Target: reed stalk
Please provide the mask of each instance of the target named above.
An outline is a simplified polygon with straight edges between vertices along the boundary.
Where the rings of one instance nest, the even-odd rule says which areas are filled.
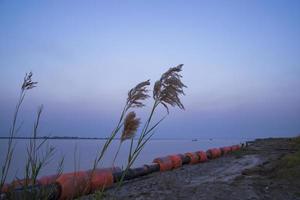
[[[153,96],[154,102],[151,110],[147,119],[139,136],[137,143],[134,148],[133,142],[134,138],[132,136],[131,141],[130,148],[128,156],[128,160],[127,165],[118,183],[118,187],[120,187],[128,171],[138,157],[148,141],[149,141],[155,132],[155,130],[158,126],[166,117],[169,113],[168,105],[174,107],[176,106],[184,110],[184,106],[181,102],[179,95],[185,95],[183,88],[186,87],[181,81],[182,76],[178,73],[182,71],[182,64],[179,65],[170,69],[162,74],[161,78],[155,83],[153,90]],[[159,121],[152,125],[151,126],[152,119],[155,113],[155,111],[160,104],[165,107],[167,112],[166,116],[162,117]]]
[[[30,189],[33,185],[37,184],[37,179],[43,167],[45,167],[51,160],[53,156],[55,151],[55,147],[49,146],[46,142],[47,138],[43,140],[39,143],[37,142],[38,132],[43,107],[42,105],[38,108],[36,120],[33,127],[32,136],[26,149],[27,157],[26,161],[25,166],[24,178],[22,180],[17,178],[18,185],[23,187],[22,199],[48,199],[50,194],[42,190],[38,192]],[[16,143],[14,139],[21,127],[22,123],[17,127],[18,116],[20,109],[26,95],[27,91],[32,89],[32,88],[36,87],[37,82],[33,82],[32,79],[33,75],[31,71],[30,73],[25,75],[23,83],[21,87],[19,98],[17,102],[15,111],[13,117],[13,119],[9,134],[8,145],[5,160],[2,166],[0,187],[1,191],[6,180],[12,161]],[[57,178],[59,177],[63,170],[64,157],[63,156],[58,165],[57,170]],[[8,196],[13,199],[17,198],[13,192],[14,191],[9,191]],[[47,144],[45,151],[42,150],[42,147]]]
[[[94,160],[93,166],[91,172],[89,176],[89,182],[91,181],[93,176],[94,172],[99,164],[99,163],[103,158],[112,141],[114,140],[117,134],[124,125],[123,121],[129,110],[133,108],[140,108],[145,106],[142,101],[149,97],[147,88],[148,85],[150,85],[150,80],[148,80],[142,82],[138,84],[130,90],[129,90],[126,102],[124,106],[116,126],[113,130],[110,135],[106,140],[105,143],[99,151],[98,150],[97,156]],[[117,157],[118,151],[120,150],[118,150],[116,155],[114,156]],[[121,147],[121,143],[120,145],[119,149]],[[87,187],[88,189],[88,184]]]
[[[1,190],[2,192],[3,187],[8,175],[13,157],[14,152],[16,143],[15,144],[14,137],[16,136],[22,125],[23,124],[17,125],[18,117],[20,109],[26,95],[27,91],[32,89],[32,88],[36,87],[37,82],[33,82],[32,79],[32,72],[29,72],[31,73],[25,75],[21,88],[18,100],[14,111],[12,123],[10,128],[9,133],[8,143],[5,156],[4,162],[1,167],[0,192]]]

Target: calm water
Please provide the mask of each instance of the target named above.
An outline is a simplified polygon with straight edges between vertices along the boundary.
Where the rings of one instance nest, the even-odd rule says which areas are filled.
[[[67,139],[65,140],[61,139],[59,140],[48,140],[48,144],[53,146],[56,148],[56,152],[53,158],[41,173],[41,175],[54,174],[56,171],[59,159],[63,156],[65,156],[64,167],[64,172],[74,171],[74,169],[89,169],[92,167],[93,161],[96,156],[97,149],[101,148],[105,141],[101,140],[75,140]],[[229,145],[238,144],[245,141],[241,139],[202,139],[195,141],[185,139],[187,140],[152,140],[148,142],[133,166],[140,166],[144,164],[151,163],[155,157],[163,156],[176,153],[182,153],[200,150],[206,150],[212,147],[219,147]],[[15,176],[19,178],[23,177],[26,157],[26,147],[29,143],[29,140],[17,139],[17,143],[11,168],[7,181],[13,180]],[[100,166],[107,167],[112,166],[112,160],[118,145],[120,141],[114,141],[108,150]],[[126,163],[130,141],[125,141],[122,146],[118,157],[114,165],[120,167]],[[7,139],[0,139],[0,162],[3,163],[5,153],[7,145]]]

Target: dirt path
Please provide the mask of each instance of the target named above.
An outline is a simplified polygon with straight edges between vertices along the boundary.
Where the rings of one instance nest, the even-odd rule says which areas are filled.
[[[208,200],[212,199],[217,200],[263,199],[287,199],[296,200],[300,198],[298,185],[286,180],[272,178],[272,174],[276,168],[279,160],[285,155],[291,152],[289,139],[267,139],[256,141],[245,150],[216,159],[205,163],[193,165],[187,165],[175,170],[161,173],[161,172],[154,173],[146,176],[129,181],[122,186],[119,190],[112,188],[106,191],[104,199],[116,199],[120,200],[139,199],[154,199],[158,200],[163,199],[204,199]],[[81,199],[95,199],[92,195]],[[300,182],[298,179],[296,183]]]

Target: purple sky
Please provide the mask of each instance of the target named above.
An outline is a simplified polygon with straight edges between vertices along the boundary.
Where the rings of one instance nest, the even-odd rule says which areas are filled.
[[[0,2],[0,136],[7,136],[19,90],[24,74],[30,71],[34,73],[34,80],[39,82],[38,87],[28,93],[21,111],[20,120],[25,122],[20,134],[29,136],[38,104],[44,104],[45,108],[41,123],[41,135],[58,135],[96,137],[107,136],[117,120],[128,90],[137,83],[151,78],[152,84],[165,71],[170,67],[183,63],[183,81],[188,87],[182,100],[187,110],[183,112],[177,109],[173,109],[154,137],[159,138],[197,138],[217,137],[221,138],[287,136],[300,134],[300,1],[283,1],[269,0],[261,1],[137,1],[0,1]],[[137,112],[143,120],[149,108]],[[164,109],[157,111],[156,117],[163,116]]]

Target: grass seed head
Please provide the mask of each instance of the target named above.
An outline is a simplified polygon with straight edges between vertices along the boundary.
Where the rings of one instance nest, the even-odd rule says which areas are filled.
[[[130,108],[137,107],[141,107],[145,106],[145,104],[141,102],[149,97],[149,95],[147,94],[149,90],[147,88],[148,85],[150,85],[150,80],[149,80],[142,82],[138,84],[128,92],[127,105],[128,110]]]
[[[35,87],[37,86],[35,85],[39,82],[33,82],[32,79],[33,74],[31,71],[28,75],[26,72],[26,75],[25,75],[23,83],[21,89],[24,90],[29,90]]]
[[[174,106],[178,106],[180,109],[184,109],[184,105],[181,102],[179,95],[185,95],[183,88],[186,87],[182,82],[181,80],[182,76],[179,74],[182,70],[183,63],[179,65],[171,68],[163,74],[162,75],[160,79],[155,83],[153,93],[153,98],[163,105],[167,110],[169,113],[168,105]]]
[[[140,124],[140,118],[136,118],[136,116],[135,112],[132,112],[128,113],[124,120],[124,128],[121,137],[121,141],[123,142],[125,140],[130,139],[134,137],[137,130]]]

